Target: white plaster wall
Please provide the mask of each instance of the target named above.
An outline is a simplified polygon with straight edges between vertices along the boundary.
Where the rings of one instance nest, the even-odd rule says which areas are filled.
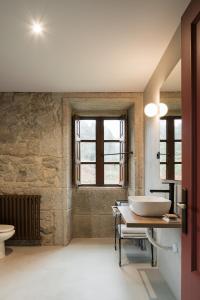
[[[156,156],[158,151],[159,151],[159,119],[160,118],[156,117],[151,119],[146,117],[145,122],[145,194],[151,194],[149,189],[158,189],[163,188],[160,178],[160,163]]]
[[[167,78],[180,59],[181,53],[181,30],[179,25],[176,31],[169,44],[158,65],[148,83],[144,91],[144,105],[153,102],[158,104],[160,101],[160,90],[164,82]],[[145,192],[148,193],[151,188],[159,188],[161,184],[159,170],[159,161],[156,157],[156,155],[159,150],[159,117],[151,118],[147,118],[146,116],[145,121]]]
[[[171,252],[167,251],[158,251],[158,266],[161,273],[167,282],[177,300],[181,300],[181,229],[158,229],[157,232],[157,237],[160,243],[164,245],[170,245],[175,244],[178,248],[178,252],[176,253]],[[180,185],[176,185],[175,190],[175,198],[177,202],[181,202],[181,194],[182,186]]]
[[[180,300],[181,262],[181,253],[180,251],[181,247],[180,242],[181,234],[180,230],[174,229],[159,229],[157,233],[158,242],[166,244],[176,243],[179,247],[179,253],[175,254],[162,250],[158,250],[158,265],[161,272],[176,298]],[[181,31],[179,26],[168,46],[156,69],[146,87],[144,93],[144,104],[152,102],[159,103],[160,99],[160,88],[180,59],[181,53],[180,49],[181,45]],[[156,154],[159,150],[159,119],[156,117],[152,119],[148,118],[145,119],[145,193],[148,194],[151,188],[161,188],[161,184],[159,170],[159,161],[156,157]],[[167,187],[162,185],[163,189]]]
[[[158,266],[161,273],[167,282],[177,300],[181,300],[181,229],[158,229],[157,232],[157,237],[160,243],[164,245],[169,245],[176,244],[178,248],[178,252],[177,253],[162,251],[163,250],[158,251]],[[175,198],[177,202],[181,202],[182,186],[180,185],[176,185],[175,190]],[[177,213],[181,213],[178,210]]]
[[[174,253],[171,251],[159,250],[158,253],[158,266],[161,273],[163,277],[164,277],[173,293],[177,300],[181,300],[181,229],[158,229],[157,232],[157,237],[159,241],[162,245],[171,245],[175,243],[178,247],[178,253]]]

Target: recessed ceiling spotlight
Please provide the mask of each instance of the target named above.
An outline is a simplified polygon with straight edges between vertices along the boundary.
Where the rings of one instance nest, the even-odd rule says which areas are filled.
[[[40,35],[44,32],[44,28],[42,23],[38,21],[33,21],[31,26],[31,30],[33,34],[38,35]]]

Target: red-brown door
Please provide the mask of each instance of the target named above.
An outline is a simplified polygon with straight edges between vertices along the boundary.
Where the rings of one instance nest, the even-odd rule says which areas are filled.
[[[183,130],[183,188],[187,191],[187,195],[183,193],[186,197],[182,200],[188,202],[187,215],[183,216],[187,218],[187,227],[182,234],[182,300],[200,300],[200,0],[195,0],[190,3],[182,18],[182,84]]]

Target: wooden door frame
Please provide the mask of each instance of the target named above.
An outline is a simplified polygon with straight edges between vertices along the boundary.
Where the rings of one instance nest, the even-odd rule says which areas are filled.
[[[183,188],[187,189],[188,201],[188,210],[187,214],[188,218],[188,232],[182,235],[182,300],[195,300],[200,299],[200,294],[199,290],[200,286],[200,272],[197,261],[198,254],[197,253],[197,199],[196,195],[197,191],[197,170],[196,165],[197,153],[197,117],[196,111],[197,97],[197,75],[196,64],[197,66],[196,55],[197,51],[196,44],[196,37],[195,32],[197,24],[200,20],[200,0],[193,0],[189,5],[182,18],[182,34],[181,38],[182,48],[182,118],[183,121],[182,126],[182,136],[183,178],[182,180]]]

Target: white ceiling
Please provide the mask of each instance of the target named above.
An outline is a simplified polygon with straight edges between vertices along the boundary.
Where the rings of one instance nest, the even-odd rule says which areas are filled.
[[[64,0],[0,0],[0,91],[38,91],[57,92],[76,91],[89,92],[105,91],[109,92],[116,91],[143,91],[145,86],[159,61],[178,25],[189,0]],[[35,38],[29,33],[30,20],[40,18],[41,16],[47,31],[43,37]]]
[[[164,83],[162,87],[161,86],[161,91],[172,91],[170,92],[177,91],[181,91],[181,61],[179,61],[167,79]]]

